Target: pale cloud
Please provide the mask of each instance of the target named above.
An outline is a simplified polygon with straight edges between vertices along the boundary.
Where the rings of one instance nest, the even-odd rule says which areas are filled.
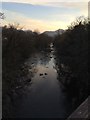
[[[88,14],[88,1],[90,0],[72,0],[74,1],[70,0],[56,0],[58,1],[54,0],[2,0],[4,3],[4,1],[7,2],[14,2],[23,3],[36,4],[34,5],[38,4],[36,5],[50,6],[55,7],[59,7],[64,8],[62,7],[66,8],[73,9],[78,9],[81,13],[81,15],[87,16]]]
[[[6,15],[6,19],[2,21],[4,22],[1,24],[6,25],[10,24],[9,23],[13,24],[14,23],[18,23],[23,27],[24,25],[24,29],[29,29],[35,31],[33,30],[37,29],[41,32],[48,30],[56,30],[60,28],[66,29],[69,22],[57,21],[58,20],[54,21],[47,21],[43,20],[33,19],[27,17],[21,14],[15,12],[7,11],[9,10],[4,10],[4,13],[8,13]]]
[[[83,2],[66,2],[68,3],[63,3],[64,6],[70,8],[75,9],[77,9],[82,13],[80,14],[84,13],[82,14],[86,16],[88,12],[88,3],[86,2],[87,3]],[[62,4],[62,3],[61,2],[61,4]]]
[[[0,1],[0,11],[2,11],[2,3]]]
[[[79,2],[54,2],[43,4],[45,5],[54,7],[67,8],[72,10],[75,9],[79,11],[78,15],[79,13],[79,15],[88,16],[88,2],[81,2],[77,1]]]
[[[88,16],[90,19],[90,3],[89,1],[88,10]]]
[[[88,13],[88,5],[87,0],[78,0],[78,3],[77,0],[73,0],[73,2],[70,2],[70,0],[69,1],[63,0],[63,3],[62,0],[57,0],[57,2],[54,1],[56,0],[38,0],[38,3],[37,0],[4,0],[2,1],[11,2],[16,2],[25,3],[36,4],[55,7],[60,7],[67,8],[73,10],[73,9],[78,10],[78,14],[77,12],[73,14],[74,13],[70,14],[72,13],[64,14],[59,14],[49,15],[52,17],[51,21],[47,20],[32,19],[32,18],[27,17],[23,14],[19,13],[16,13],[12,11],[6,10],[4,10],[5,16],[6,14],[6,18],[3,22],[4,25],[9,23],[13,23],[15,22],[20,23],[21,26],[24,26],[24,29],[29,29],[33,30],[37,29],[41,32],[48,30],[56,30],[60,28],[66,29],[68,25],[70,25],[71,22],[74,21],[77,16],[79,16],[83,15],[87,17]],[[55,18],[54,20],[52,19]]]
[[[68,22],[68,23],[74,20],[75,20],[76,16],[77,15],[71,14],[54,14],[56,15],[51,15],[51,17],[56,19],[57,21],[58,19],[64,22]],[[77,16],[79,16],[78,14]]]
[[[56,0],[58,1],[54,0],[2,0],[2,2],[14,2],[25,3],[36,4],[40,4],[44,5],[50,2],[52,3],[55,2],[72,2],[72,0]],[[88,2],[88,0],[73,0],[73,2]]]

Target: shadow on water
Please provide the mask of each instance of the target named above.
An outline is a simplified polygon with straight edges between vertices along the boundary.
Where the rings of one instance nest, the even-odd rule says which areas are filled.
[[[55,62],[56,66],[55,65],[58,74],[57,79],[59,80],[63,87],[62,86],[62,90],[65,94],[66,93],[67,100],[70,102],[71,102],[71,108],[70,113],[71,113],[84,101],[87,97],[88,92],[87,87],[85,90],[85,87],[83,85],[85,84],[83,83],[81,78],[74,73],[76,72],[73,72],[71,68],[72,68],[68,63],[68,62],[72,63],[73,62],[69,59],[72,59],[69,57],[65,57],[64,59],[64,56],[60,56],[56,53],[57,58]],[[86,92],[87,90],[87,94]]]

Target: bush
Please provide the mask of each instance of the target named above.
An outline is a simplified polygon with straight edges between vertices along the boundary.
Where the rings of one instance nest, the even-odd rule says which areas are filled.
[[[90,93],[89,93],[88,92],[88,31],[90,27],[90,23],[88,19],[82,18],[84,19],[80,19],[83,17],[81,17],[75,21],[73,25],[69,26],[68,30],[60,36],[57,37],[54,42],[55,47],[57,52],[57,56],[61,62],[61,58],[63,58],[62,63],[66,64],[70,68],[72,72],[71,74],[73,74],[74,78],[71,77],[70,81],[68,85],[65,84],[68,90],[67,91],[69,90],[69,95],[73,90],[74,88],[75,92],[77,87],[78,91],[77,94],[77,98],[78,96],[80,101],[81,101],[87,97]],[[74,87],[72,87],[72,83],[74,86]],[[74,93],[71,94],[75,95]],[[75,84],[76,86],[76,88],[75,88]],[[60,67],[58,68],[60,69]],[[58,71],[60,72],[60,70]],[[89,91],[90,92],[90,89]]]

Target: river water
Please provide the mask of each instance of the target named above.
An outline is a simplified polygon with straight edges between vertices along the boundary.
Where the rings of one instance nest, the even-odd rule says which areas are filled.
[[[28,71],[27,78],[28,78],[28,80],[31,75],[31,71],[33,74],[31,80],[27,83],[29,84],[23,87],[25,88],[21,89],[19,89],[17,90],[23,94],[17,95],[17,99],[14,100],[14,104],[13,106],[15,110],[14,115],[19,118],[65,118],[69,115],[71,104],[67,97],[66,93],[64,92],[63,91],[63,87],[59,80],[57,79],[58,75],[57,70],[55,66],[55,61],[56,59],[54,53],[55,51],[52,44],[51,45],[51,52],[49,53],[48,54],[43,51],[42,51],[39,53],[33,54],[33,56],[28,59],[25,63],[28,67],[27,66]]]

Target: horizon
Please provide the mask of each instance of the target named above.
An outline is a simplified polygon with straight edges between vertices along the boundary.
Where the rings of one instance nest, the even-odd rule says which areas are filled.
[[[3,0],[3,1],[0,6],[2,6],[2,9],[0,11],[3,11],[5,15],[5,19],[3,20],[2,25],[6,25],[10,24],[19,23],[22,28],[23,26],[24,30],[39,31],[41,33],[43,33],[45,31],[55,31],[59,29],[61,29],[66,30],[71,23],[71,22],[75,21],[76,18],[80,16],[84,16],[87,17],[88,15],[88,2],[82,2],[85,0],[78,0],[81,2],[59,2],[60,0],[57,2],[52,2],[49,0],[43,1],[39,0],[39,2],[37,2],[34,0],[26,0],[26,3],[25,0],[20,0],[20,2],[16,1],[18,0],[13,0],[11,3],[11,0]]]

